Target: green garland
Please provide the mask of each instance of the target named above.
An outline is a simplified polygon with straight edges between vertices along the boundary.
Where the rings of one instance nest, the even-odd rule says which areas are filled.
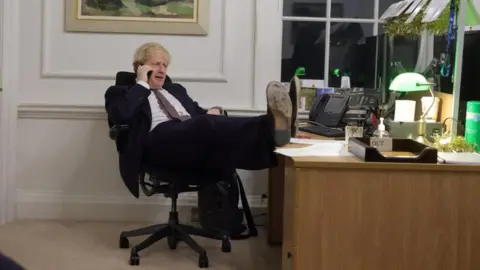
[[[384,26],[386,35],[387,34],[390,36],[395,36],[414,37],[420,35],[424,29],[428,29],[431,34],[438,36],[444,35],[448,32],[449,18],[450,8],[450,4],[448,4],[436,21],[425,23],[421,21],[425,15],[425,11],[430,1],[427,2],[411,23],[405,23],[405,22],[411,14],[403,14],[395,18],[387,19]],[[456,0],[456,5],[458,8],[459,0]]]
[[[433,142],[429,145],[435,148],[440,152],[475,152],[476,145],[470,143],[466,141],[464,137],[460,136],[454,136],[452,137],[450,133],[446,133],[441,136],[437,135],[433,136]]]

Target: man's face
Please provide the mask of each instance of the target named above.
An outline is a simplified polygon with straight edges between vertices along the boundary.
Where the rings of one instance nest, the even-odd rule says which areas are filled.
[[[156,50],[152,51],[150,56],[145,64],[150,66],[154,69],[148,81],[149,87],[156,89],[161,88],[164,84],[167,75],[168,63],[168,57],[166,53],[161,50]]]

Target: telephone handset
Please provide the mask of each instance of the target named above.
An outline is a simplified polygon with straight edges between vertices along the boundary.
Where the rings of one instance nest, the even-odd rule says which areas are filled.
[[[309,120],[318,124],[329,127],[337,127],[339,126],[348,107],[349,97],[344,95],[336,94],[329,94],[324,94],[318,97],[311,108],[309,114]]]
[[[148,73],[147,71],[147,79],[151,79],[150,78],[153,73],[153,71],[149,71]],[[135,62],[139,64],[138,65],[136,69],[135,73],[137,76],[138,68],[139,67],[144,64],[140,64],[139,62]]]

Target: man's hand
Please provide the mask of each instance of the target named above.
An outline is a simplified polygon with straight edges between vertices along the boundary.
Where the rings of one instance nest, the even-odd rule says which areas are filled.
[[[208,114],[215,115],[219,115],[221,114],[221,110],[218,108],[212,108],[208,110],[207,113]]]
[[[137,70],[137,81],[143,81],[146,83],[148,83],[148,72],[153,71],[153,69],[151,66],[147,65],[141,65],[143,66],[139,66]]]

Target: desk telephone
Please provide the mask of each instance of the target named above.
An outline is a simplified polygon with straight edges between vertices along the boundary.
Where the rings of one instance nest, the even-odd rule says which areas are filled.
[[[313,125],[299,128],[300,130],[328,137],[342,137],[346,135],[341,127],[342,120],[348,107],[349,96],[329,93],[320,96],[316,99],[309,112],[309,122],[315,125]]]
[[[349,97],[344,95],[334,94],[328,93],[320,96],[316,99],[309,113],[309,120],[317,123],[324,126],[333,127],[338,127],[341,122],[344,115],[347,109],[348,105]]]

